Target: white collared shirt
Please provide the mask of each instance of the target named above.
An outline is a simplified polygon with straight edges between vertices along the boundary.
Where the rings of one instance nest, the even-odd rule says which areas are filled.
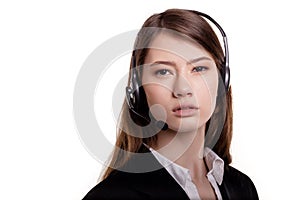
[[[150,147],[149,149],[160,163],[162,165],[184,190],[190,199],[195,200],[199,200],[201,199],[198,193],[197,187],[193,182],[190,174],[190,170],[183,167],[173,162],[162,155]],[[212,186],[217,197],[217,199],[222,200],[222,197],[218,185],[222,185],[221,184],[223,180],[224,168],[224,161],[214,152],[209,148],[205,147],[204,152],[204,158],[208,168],[207,178]]]

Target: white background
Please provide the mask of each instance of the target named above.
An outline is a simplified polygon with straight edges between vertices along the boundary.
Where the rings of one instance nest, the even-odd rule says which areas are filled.
[[[154,13],[161,12],[168,8],[185,8],[197,10],[207,13],[216,19],[228,34],[234,105],[234,135],[232,143],[233,166],[249,175],[256,186],[261,199],[294,199],[299,196],[298,184],[300,163],[299,158],[299,90],[299,37],[300,33],[298,20],[300,16],[297,1],[212,1],[130,1],[64,1],[9,1],[0,3],[0,137],[0,199],[80,199],[95,185],[102,166],[89,154],[81,143],[73,118],[73,94],[76,78],[83,63],[89,54],[104,41],[120,33],[139,28],[147,17]]]

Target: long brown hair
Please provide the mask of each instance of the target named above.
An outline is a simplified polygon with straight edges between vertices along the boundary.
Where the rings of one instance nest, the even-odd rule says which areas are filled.
[[[206,20],[192,11],[180,9],[170,9],[161,13],[153,15],[146,20],[137,36],[134,49],[135,49],[135,65],[142,65],[148,52],[148,48],[138,48],[140,47],[144,47],[151,42],[158,32],[154,32],[151,34],[144,32],[143,27],[152,27],[163,28],[175,31],[191,38],[203,47],[206,51],[210,53],[214,60],[220,72],[224,70],[222,66],[224,55],[223,51],[217,36]],[[136,126],[132,126],[132,121],[127,103],[124,101],[121,111],[117,129],[117,139],[115,144],[115,148],[109,161],[107,167],[104,171],[102,178],[103,179],[109,176],[116,167],[121,166],[129,159],[129,156],[121,152],[138,152],[142,145],[144,143],[150,146],[157,141],[157,136],[155,135],[151,137],[135,137],[127,133],[131,133],[143,135],[142,129],[138,129]],[[224,122],[221,127],[217,119],[213,121],[210,120],[206,123],[210,123],[210,127],[220,128],[220,134],[218,137],[218,141],[214,144],[213,149],[224,161],[226,165],[231,163],[230,147],[232,136],[232,103],[231,86],[228,91],[222,95],[217,95],[217,102],[214,114],[217,116],[221,109],[226,108],[224,119]],[[143,107],[144,107],[143,111],[147,114],[148,112],[148,106],[145,99]],[[142,98],[146,98],[142,88]],[[131,63],[131,68],[134,67],[132,58]],[[129,81],[131,78],[129,75]]]

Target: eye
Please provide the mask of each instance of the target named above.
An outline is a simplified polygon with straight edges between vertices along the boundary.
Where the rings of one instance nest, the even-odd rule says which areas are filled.
[[[198,67],[194,67],[192,71],[195,72],[202,72],[207,70],[209,68],[202,66],[196,66]]]
[[[162,70],[157,70],[155,73],[155,75],[162,76],[164,76],[172,74],[169,70],[165,69],[160,69]]]

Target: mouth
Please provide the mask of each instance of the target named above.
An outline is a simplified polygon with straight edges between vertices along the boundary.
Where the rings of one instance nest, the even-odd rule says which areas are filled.
[[[188,110],[193,109],[197,109],[199,108],[193,105],[179,105],[177,106],[171,111],[175,112],[181,110]]]
[[[176,116],[182,117],[186,117],[194,115],[199,109],[197,106],[190,104],[181,104],[183,105],[179,105],[175,107],[172,111],[174,112]]]

